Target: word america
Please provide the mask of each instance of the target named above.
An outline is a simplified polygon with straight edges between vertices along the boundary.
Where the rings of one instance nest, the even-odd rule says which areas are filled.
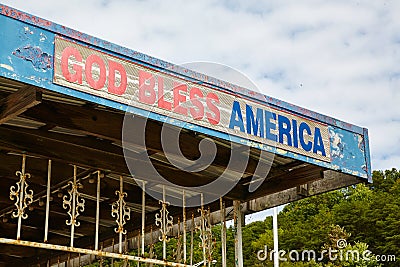
[[[276,142],[297,148],[301,147],[303,149],[308,152],[311,151],[316,154],[319,153],[323,156],[326,156],[326,153],[320,128],[316,127],[313,129],[304,121],[298,125],[298,121],[295,119],[290,120],[289,118],[282,114],[277,114],[269,110],[265,110],[260,108],[256,108],[256,115],[254,115],[253,106],[246,104],[245,107],[245,116],[243,116],[241,107],[238,101],[234,101],[233,103],[229,126],[230,129],[238,129],[243,132],[264,138],[268,140]]]

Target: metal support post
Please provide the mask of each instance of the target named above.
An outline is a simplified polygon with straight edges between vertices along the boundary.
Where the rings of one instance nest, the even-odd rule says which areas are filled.
[[[190,255],[190,265],[193,265],[193,257],[194,241],[194,230],[195,226],[194,213],[192,213],[191,228],[191,238]]]
[[[116,252],[115,251],[115,241],[113,237],[112,242],[112,253]],[[111,267],[114,267],[114,258],[111,258]]]
[[[99,229],[100,211],[100,183],[101,175],[100,171],[97,171],[97,188],[96,193],[97,191],[96,200],[96,220],[95,239],[95,250],[98,250],[99,234]]]
[[[187,250],[186,233],[186,197],[185,192],[183,189],[182,198],[182,202],[183,210],[182,208],[183,228],[183,263],[186,264],[187,260]]]
[[[44,243],[48,242],[48,232],[49,214],[50,197],[51,179],[51,170],[52,162],[49,158],[48,163],[48,169],[46,195],[46,206],[45,223]]]
[[[163,205],[162,213],[163,221],[162,225],[163,231],[163,235],[162,239],[163,243],[163,260],[166,260],[166,247],[167,237],[167,233],[165,225],[166,213],[166,208],[164,208],[166,205],[165,190],[165,186],[163,186],[163,200],[162,207]]]
[[[278,213],[278,209],[279,208],[275,207],[273,209],[273,232],[274,250],[274,267],[279,267],[279,256],[278,239],[278,222],[277,217]]]
[[[235,267],[243,267],[243,261],[242,240],[242,217],[241,204],[239,200],[236,200],[233,202],[234,206],[234,221],[235,251]]]
[[[200,235],[201,240],[202,242],[203,260],[204,265],[205,267],[207,263],[206,252],[206,237],[207,239],[206,232],[206,222],[204,206],[204,200],[203,193],[201,193],[201,210],[200,208],[201,216]]]
[[[207,246],[207,256],[208,266],[211,267],[212,262],[212,258],[213,248],[214,247],[212,234],[211,217],[211,212],[210,207],[208,207],[207,216],[207,225],[206,229],[207,233],[207,241],[208,239]]]
[[[142,219],[141,236],[141,255],[144,256],[145,248],[145,214],[146,196],[145,187],[146,183],[147,182],[143,181],[142,188]]]
[[[221,225],[221,249],[222,263],[222,267],[227,267],[226,258],[226,227],[225,208],[225,203],[224,203],[222,198],[220,198],[220,213],[221,219],[220,217]]]
[[[138,232],[137,241],[138,256],[140,256],[141,254],[141,245],[140,247],[141,243],[140,245],[141,241],[141,232]],[[137,267],[140,267],[140,262],[138,261],[137,263]],[[142,254],[143,256],[144,254],[144,250],[142,250]],[[132,241],[133,243],[133,238]]]
[[[153,234],[153,230],[151,225],[150,230],[150,244],[149,253],[149,257],[151,260],[154,256],[154,249]],[[149,267],[152,267],[153,265],[154,264],[149,264]]]
[[[180,230],[180,217],[178,217],[177,220],[177,230],[178,230],[176,238],[177,242],[176,245],[176,249],[173,249],[174,254],[175,258],[175,261],[180,263],[182,258],[182,244]]]

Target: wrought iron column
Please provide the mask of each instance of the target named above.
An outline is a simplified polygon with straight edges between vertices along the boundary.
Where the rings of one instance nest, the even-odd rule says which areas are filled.
[[[200,212],[200,225],[197,226],[200,232],[201,246],[203,253],[203,264],[204,266],[208,265],[210,266],[212,259],[211,257],[213,248],[211,247],[213,246],[212,241],[212,232],[210,222],[210,209],[204,209],[204,201],[203,194],[201,194],[201,207],[198,211]]]
[[[130,220],[130,208],[126,207],[126,203],[123,197],[127,197],[127,193],[123,192],[123,179],[121,175],[120,178],[120,190],[115,191],[115,193],[118,197],[118,201],[117,199],[112,205],[112,208],[111,215],[116,218],[116,222],[118,227],[114,229],[117,234],[118,232],[119,236],[119,253],[122,253],[122,241],[123,235],[126,235],[127,231],[123,229],[125,224],[127,220]]]
[[[163,199],[162,201],[159,201],[162,206],[162,207],[159,214],[158,212],[155,217],[156,219],[155,221],[156,225],[160,227],[161,237],[160,235],[159,240],[163,242],[163,260],[166,260],[166,244],[169,240],[168,235],[169,231],[172,229],[173,223],[173,217],[169,216],[169,212],[167,209],[167,205],[171,204],[166,201],[165,188],[165,186],[163,185],[162,193]]]
[[[74,243],[74,236],[75,226],[79,227],[81,223],[77,221],[77,217],[79,216],[80,212],[84,212],[84,208],[85,200],[80,198],[80,194],[78,190],[82,185],[79,183],[77,183],[77,166],[75,165],[73,166],[74,170],[73,179],[74,180],[67,183],[71,185],[71,189],[69,191],[68,189],[69,198],[69,200],[67,195],[66,194],[63,198],[63,208],[65,209],[69,209],[67,213],[70,217],[70,220],[66,220],[66,224],[71,226],[71,233],[70,246],[73,247]]]
[[[28,215],[25,213],[25,209],[32,203],[33,199],[33,190],[27,190],[28,186],[26,179],[30,178],[30,174],[25,172],[26,160],[26,156],[27,155],[23,154],[22,161],[21,171],[17,171],[16,174],[21,179],[16,183],[16,187],[11,185],[10,190],[10,199],[12,200],[16,199],[15,205],[17,210],[12,213],[12,218],[18,218],[17,235],[17,240],[19,240],[21,235],[21,229],[22,219],[27,219]]]

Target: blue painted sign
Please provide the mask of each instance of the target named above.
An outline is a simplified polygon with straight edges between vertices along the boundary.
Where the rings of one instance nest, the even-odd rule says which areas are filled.
[[[186,122],[251,140],[325,161],[330,162],[330,142],[328,130],[328,126],[294,114],[272,109],[265,103],[260,104],[248,99],[239,97],[206,85],[189,82],[184,79],[142,66],[94,49],[57,37],[55,41],[54,70],[54,83],[67,87],[72,88],[118,102],[160,114]]]

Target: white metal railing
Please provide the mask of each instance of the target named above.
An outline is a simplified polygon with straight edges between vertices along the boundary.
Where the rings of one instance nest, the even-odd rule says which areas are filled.
[[[176,255],[177,262],[167,262],[167,244],[174,222],[173,217],[169,215],[168,207],[170,203],[166,201],[166,186],[162,186],[162,198],[159,202],[161,207],[155,216],[155,226],[160,232],[159,240],[163,245],[162,259],[154,259],[151,250],[150,257],[144,257],[145,249],[146,203],[146,181],[142,181],[141,226],[138,232],[137,241],[138,256],[123,254],[123,236],[127,236],[127,231],[124,227],[131,217],[131,210],[125,200],[128,194],[124,190],[124,180],[122,176],[119,177],[119,190],[115,191],[117,198],[111,207],[111,214],[115,219],[116,226],[115,231],[118,235],[118,253],[114,252],[114,242],[112,252],[106,250],[102,245],[99,250],[100,203],[102,199],[100,191],[102,180],[107,177],[99,170],[94,172],[90,175],[96,175],[96,195],[89,198],[96,201],[95,230],[95,239],[93,249],[75,247],[74,240],[76,236],[75,228],[80,226],[79,218],[85,211],[85,194],[81,194],[82,178],[78,178],[76,165],[73,166],[73,173],[72,180],[62,186],[62,189],[68,189],[67,194],[62,196],[62,205],[68,215],[68,219],[65,223],[70,227],[70,245],[66,246],[48,243],[51,194],[63,192],[60,188],[51,188],[52,168],[52,161],[48,159],[48,164],[46,192],[46,203],[44,227],[44,242],[35,242],[23,240],[21,234],[22,220],[28,217],[27,211],[30,204],[34,201],[34,191],[28,190],[30,174],[26,170],[27,155],[23,154],[21,170],[16,172],[19,179],[15,186],[10,186],[10,199],[15,200],[14,207],[9,213],[14,217],[18,218],[18,222],[16,239],[0,238],[0,243],[54,250],[72,253],[84,254],[138,262],[156,264],[166,266],[199,266],[193,264],[193,255],[194,231],[198,230],[200,237],[204,266],[210,266],[213,261],[212,257],[213,249],[213,240],[211,228],[211,215],[210,208],[205,208],[203,202],[203,194],[200,194],[201,204],[198,210],[200,216],[195,224],[195,214],[192,214],[190,232],[190,247],[187,243],[186,191],[182,191],[182,223],[178,217],[178,238],[182,238],[183,242],[179,243],[179,250]],[[223,225],[221,234],[222,248],[222,266],[226,267],[226,241],[225,204],[220,198],[221,218]],[[38,196],[41,201],[45,196]],[[7,214],[0,214],[3,218]],[[154,228],[151,227],[151,234]],[[173,189],[175,194],[177,189]]]

